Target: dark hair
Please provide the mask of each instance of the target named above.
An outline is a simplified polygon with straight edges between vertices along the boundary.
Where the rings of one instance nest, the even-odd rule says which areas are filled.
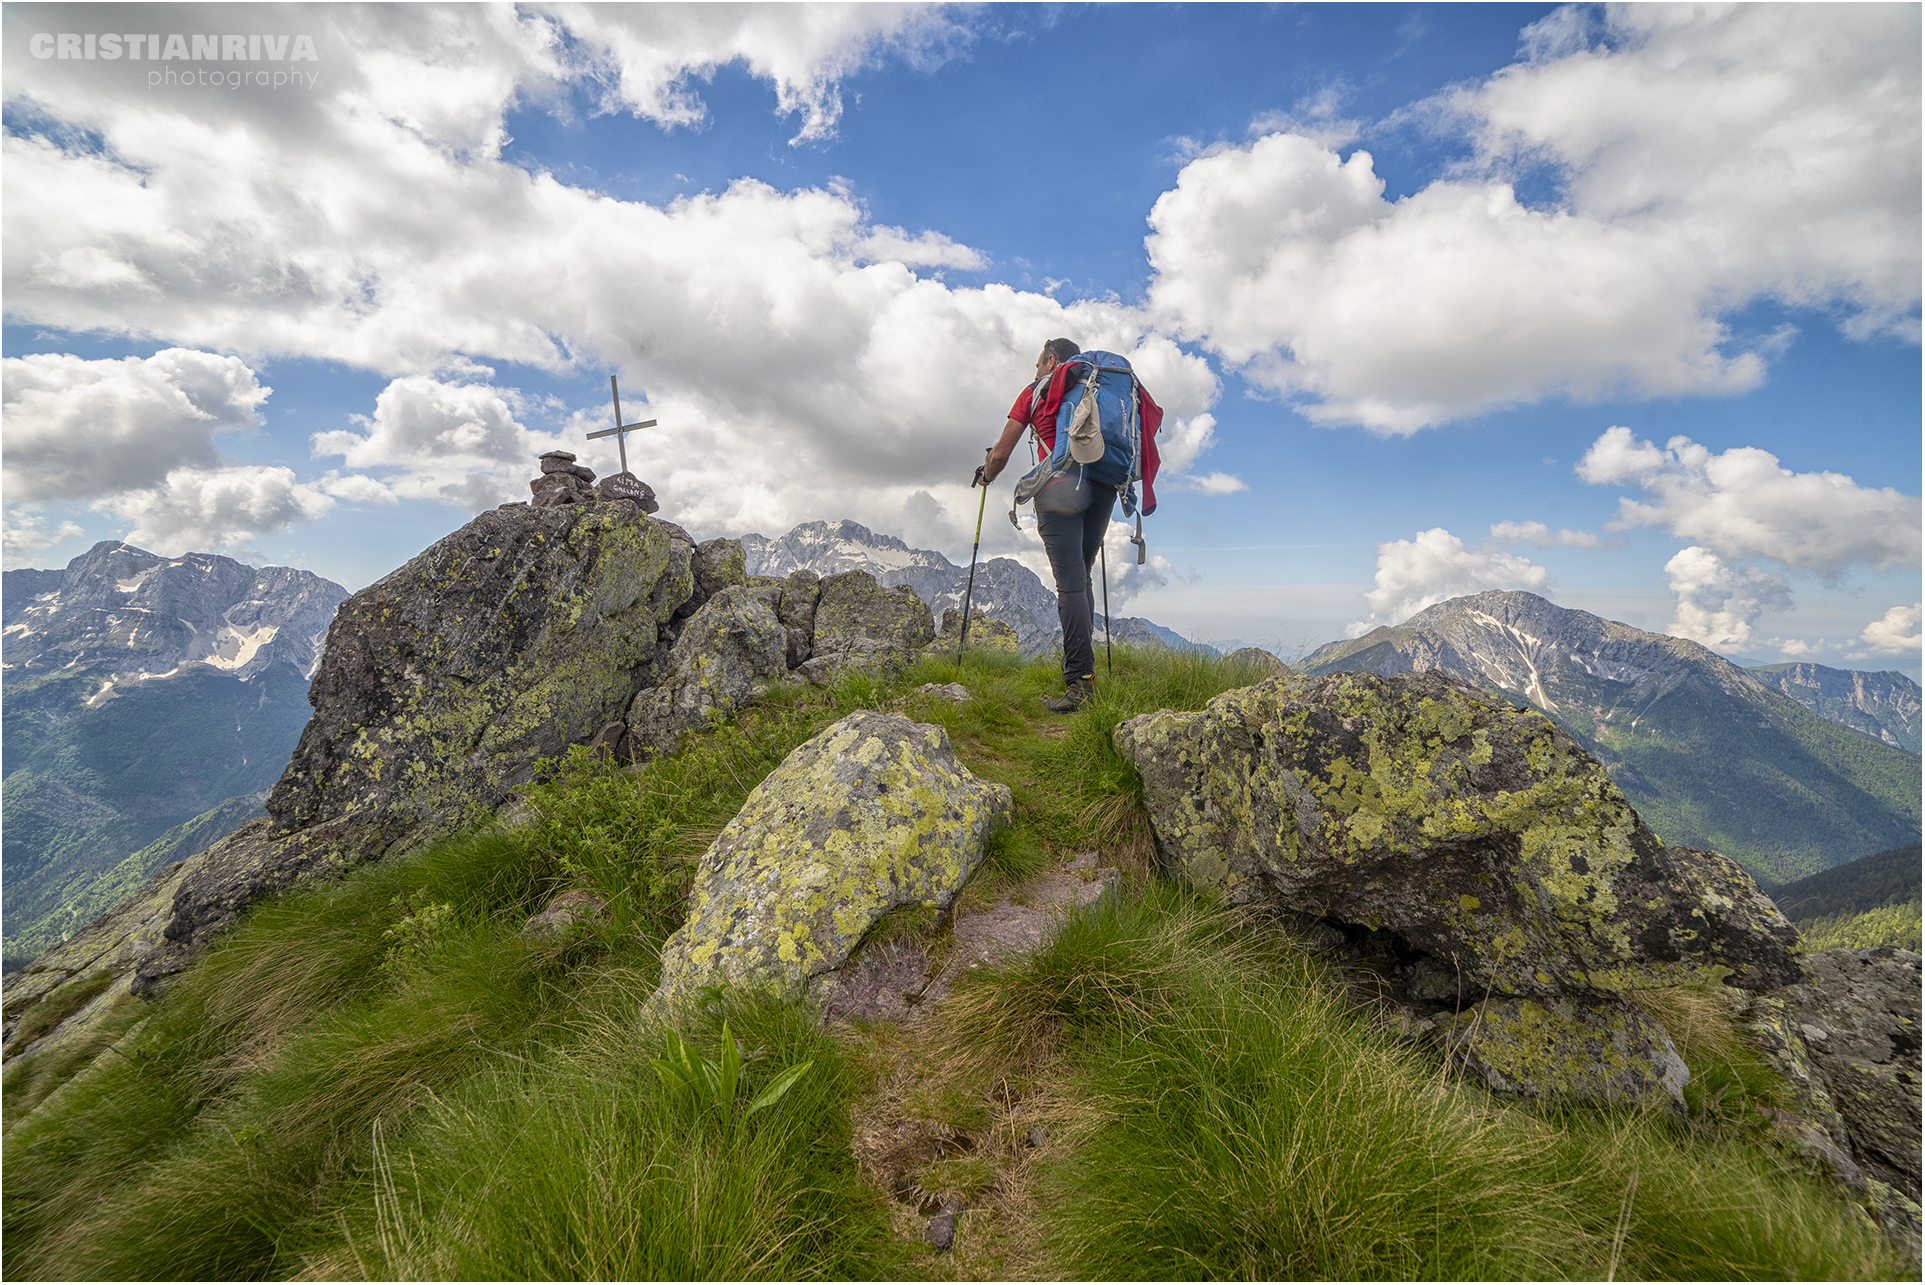
[[[1067,338],[1055,338],[1047,342],[1044,346],[1044,350],[1052,354],[1059,363],[1066,361],[1075,356],[1081,351],[1080,345]]]

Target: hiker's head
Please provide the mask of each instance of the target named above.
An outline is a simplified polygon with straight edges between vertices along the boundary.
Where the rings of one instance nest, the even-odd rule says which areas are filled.
[[[1036,369],[1039,378],[1047,373],[1060,363],[1069,359],[1081,351],[1080,345],[1067,338],[1055,338],[1046,343],[1038,360]]]

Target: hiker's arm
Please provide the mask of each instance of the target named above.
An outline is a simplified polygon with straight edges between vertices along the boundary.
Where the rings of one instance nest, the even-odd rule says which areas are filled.
[[[994,481],[1007,464],[1026,426],[1020,421],[1012,418],[1007,420],[999,440],[991,450],[988,463],[983,471],[985,485]]]

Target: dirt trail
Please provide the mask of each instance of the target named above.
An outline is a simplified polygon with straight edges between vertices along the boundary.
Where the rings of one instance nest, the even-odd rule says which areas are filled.
[[[964,906],[945,935],[925,942],[896,940],[869,948],[828,1006],[828,1015],[864,1045],[876,1073],[876,1088],[855,1112],[852,1145],[872,1180],[892,1197],[896,1233],[921,1248],[913,1274],[932,1279],[988,1279],[1034,1276],[1036,1223],[1032,1160],[1058,1136],[1065,1105],[1048,1083],[978,1082],[930,1050],[927,1039],[930,1011],[966,973],[992,962],[1032,954],[1048,940],[1064,915],[1093,902],[1121,881],[1119,869],[1099,865],[1099,853],[1089,851],[1026,881],[985,906]]]

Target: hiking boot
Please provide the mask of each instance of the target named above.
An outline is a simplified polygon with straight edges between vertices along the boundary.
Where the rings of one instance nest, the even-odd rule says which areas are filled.
[[[1063,697],[1043,700],[1045,707],[1054,712],[1070,713],[1082,710],[1093,698],[1093,680],[1086,678],[1069,683]]]

